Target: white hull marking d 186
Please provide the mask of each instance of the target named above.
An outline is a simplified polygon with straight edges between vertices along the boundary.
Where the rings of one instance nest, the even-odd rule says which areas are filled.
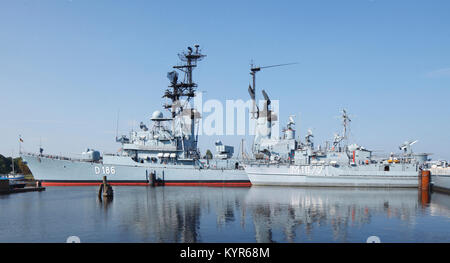
[[[106,166],[98,167],[100,166],[96,166],[94,167],[95,171],[95,174],[115,174],[115,168],[114,166],[108,167],[110,166]]]

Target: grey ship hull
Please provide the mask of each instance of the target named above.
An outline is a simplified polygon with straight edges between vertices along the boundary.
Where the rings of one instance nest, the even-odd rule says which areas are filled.
[[[433,190],[435,190],[443,192],[450,193],[450,167],[446,167],[448,168],[432,168],[430,169],[431,173],[431,178]]]
[[[278,165],[254,164],[244,166],[252,185],[274,185],[297,186],[312,186],[335,187],[402,187],[400,188],[418,187],[419,179],[419,173],[414,166],[399,167],[390,171],[382,171],[377,166],[373,165],[354,167],[335,167],[327,165],[321,166],[299,165]]]
[[[131,165],[125,163],[95,162],[45,157],[34,155],[23,154],[22,157],[27,163],[35,179],[41,181],[44,186],[100,185],[103,176],[107,176],[108,182],[112,185],[147,185],[151,184],[151,174],[154,173],[158,182],[168,186],[173,185],[198,186],[240,186],[247,187],[251,185],[247,175],[243,169],[200,169],[192,165],[151,165],[138,163]]]

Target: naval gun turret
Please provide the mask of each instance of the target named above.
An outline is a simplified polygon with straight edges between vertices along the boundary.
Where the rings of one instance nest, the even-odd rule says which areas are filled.
[[[399,149],[402,150],[402,151],[404,155],[408,155],[409,156],[413,154],[412,149],[412,147],[410,147],[419,141],[417,140],[416,140],[412,142],[408,141],[404,142],[403,144],[399,146]]]
[[[416,144],[419,141],[417,140],[413,141],[406,141],[401,145],[399,147],[403,154],[403,158],[411,159],[418,163],[421,166],[426,164],[428,160],[429,155],[432,155],[429,153],[414,153],[412,149],[412,145]]]

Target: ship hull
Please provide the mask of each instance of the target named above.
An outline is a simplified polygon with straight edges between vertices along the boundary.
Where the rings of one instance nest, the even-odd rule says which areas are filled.
[[[109,164],[71,160],[64,160],[56,158],[43,157],[34,155],[23,155],[22,157],[26,162],[30,169],[35,179],[41,181],[43,186],[89,186],[102,184],[103,176],[107,176],[108,183],[112,185],[140,185],[145,186],[154,183],[170,186],[224,186],[249,187],[251,184],[244,170],[234,169],[199,169],[193,166],[181,165],[165,165],[156,166]]]
[[[439,191],[447,193],[450,193],[450,168],[434,168],[430,169],[431,173],[431,177],[432,185],[433,190]]]
[[[298,166],[294,165],[288,166],[264,165],[246,165],[245,169],[252,185],[281,185],[288,186],[343,187],[390,187],[409,188],[418,187],[419,180],[418,173],[415,169],[392,171],[387,172],[383,171],[367,169],[354,169],[350,168],[344,169],[337,168],[330,166]]]

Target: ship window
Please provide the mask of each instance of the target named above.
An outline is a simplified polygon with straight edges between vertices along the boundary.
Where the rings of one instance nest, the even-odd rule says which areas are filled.
[[[389,166],[385,166],[384,169],[384,171],[389,171],[390,169],[390,167]]]

